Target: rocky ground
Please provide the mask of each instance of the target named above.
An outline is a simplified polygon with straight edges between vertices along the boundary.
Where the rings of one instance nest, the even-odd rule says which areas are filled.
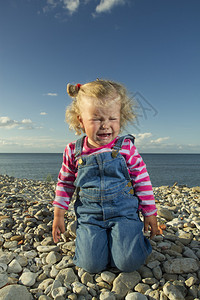
[[[53,213],[52,201],[54,198],[55,182],[36,181],[16,178],[0,175],[0,300],[23,300],[36,299],[43,300],[54,299],[58,300],[71,299],[92,299],[109,300],[116,299],[137,300],[158,299],[163,300],[200,299],[200,215],[200,187],[191,188],[175,185],[171,188],[166,186],[154,188],[158,211],[158,219],[160,226],[160,234],[150,241],[154,250],[142,267],[137,271],[130,273],[121,273],[114,270],[109,270],[96,274],[90,274],[74,266],[72,259],[75,247],[74,243],[75,235],[75,222],[72,208],[66,216],[67,230],[63,237],[62,241],[55,245],[52,239],[51,232]]]

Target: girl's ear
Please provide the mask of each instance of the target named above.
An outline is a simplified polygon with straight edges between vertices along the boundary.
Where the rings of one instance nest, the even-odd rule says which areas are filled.
[[[80,124],[81,128],[84,128],[84,126],[81,116],[77,116],[77,118]]]

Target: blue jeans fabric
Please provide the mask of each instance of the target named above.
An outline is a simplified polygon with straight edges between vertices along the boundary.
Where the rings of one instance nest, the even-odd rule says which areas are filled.
[[[76,246],[74,262],[77,266],[82,268],[89,272],[94,273],[104,270],[107,266],[116,267],[120,270],[126,272],[131,272],[139,268],[151,252],[151,246],[149,242],[142,234],[143,224],[138,215],[138,198],[134,195],[131,181],[124,158],[119,152],[122,142],[125,137],[121,137],[117,142],[112,152],[105,152],[82,157],[78,168],[78,175],[75,182],[77,189],[77,198],[75,204],[75,210],[78,222],[77,229]],[[77,156],[81,151],[82,140],[78,140],[76,147]]]

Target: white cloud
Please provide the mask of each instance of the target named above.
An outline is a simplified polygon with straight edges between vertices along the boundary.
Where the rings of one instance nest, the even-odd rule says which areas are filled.
[[[152,136],[152,133],[141,133],[137,135],[140,139],[141,140],[146,139],[144,138],[148,138]]]
[[[80,0],[47,0],[46,2],[46,6],[43,7],[43,13],[47,13],[53,10],[58,7],[63,8],[63,9],[68,11],[71,15],[72,14],[78,10],[80,4]],[[58,13],[54,16],[60,16],[60,13]],[[86,1],[85,5],[87,3]]]
[[[70,13],[71,14],[72,14],[77,11],[80,4],[80,1],[78,0],[63,0],[64,8],[68,10]]]
[[[140,133],[135,135],[136,138],[135,143],[136,147],[138,148],[139,152],[144,153],[152,152],[156,153],[162,151],[164,151],[169,152],[166,150],[170,149],[174,149],[175,152],[181,149],[179,144],[170,144],[168,141],[167,143],[165,142],[171,138],[169,137],[160,137],[156,138],[151,132],[147,132],[145,133]]]
[[[165,141],[169,139],[169,137],[163,137],[153,140],[151,140],[151,143],[156,144],[161,144]]]
[[[98,13],[107,12],[111,10],[114,6],[121,5],[125,4],[125,0],[101,0],[99,5],[97,5],[96,9],[96,13]]]
[[[45,112],[41,112],[40,115],[47,115],[47,113]]]
[[[148,132],[146,133],[141,133],[134,135],[134,134],[132,135],[136,137],[136,141],[137,145],[141,145],[146,143],[146,140],[150,138],[151,136],[152,138],[152,133]]]
[[[17,152],[46,152],[54,152],[58,153],[58,152],[62,153],[63,150],[66,145],[66,139],[56,139],[52,137],[48,136],[31,136],[27,137],[23,136],[11,136],[13,137],[0,139],[0,153],[3,152],[8,152],[12,151]]]
[[[20,122],[23,124],[32,124],[32,121],[29,119],[24,119]]]
[[[12,120],[8,117],[0,117],[0,128],[4,128],[9,129],[17,127],[19,124],[19,122],[15,120]]]
[[[21,130],[26,130],[39,129],[42,127],[35,127],[31,119],[24,119],[20,121],[13,120],[8,117],[0,117],[0,128],[5,129],[13,129],[15,128]]]
[[[80,0],[46,0],[46,4],[43,8],[43,13],[48,13],[55,10],[56,9],[60,8],[61,10],[55,14],[55,18],[59,18],[63,15],[62,12],[62,8],[64,11],[68,11],[70,15],[78,11],[80,4]],[[95,18],[95,14],[98,14],[111,11],[112,8],[119,5],[123,5],[129,0],[100,0],[98,5],[96,7],[95,12],[96,13],[92,14]],[[90,0],[82,0],[81,4],[84,5],[88,5],[89,2],[93,2]]]
[[[47,96],[58,96],[58,94],[56,93],[50,93],[52,92],[44,94],[42,95]]]

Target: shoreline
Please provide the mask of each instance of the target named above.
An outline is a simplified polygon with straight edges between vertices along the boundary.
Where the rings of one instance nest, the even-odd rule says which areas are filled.
[[[73,207],[65,215],[67,229],[60,242],[56,246],[52,240],[51,231],[53,216],[53,208],[52,204],[56,182],[15,178],[0,174],[0,300],[6,300],[7,295],[13,295],[13,299],[20,300],[38,299],[43,300],[58,299],[62,300],[69,299],[75,300],[90,299],[94,300],[119,299],[133,300],[141,299],[145,300],[150,299],[184,299],[189,300],[200,299],[200,198],[200,187],[177,186],[179,185],[154,187],[154,191],[158,213],[158,221],[160,225],[160,234],[151,240],[153,250],[146,262],[140,269],[128,274],[114,270],[109,270],[96,274],[90,274],[79,268],[75,267],[72,260],[75,248],[75,221]]]
[[[19,181],[24,181],[22,180],[28,181],[32,181],[37,183],[38,182],[42,182],[49,183],[55,185],[57,184],[57,180],[53,180],[51,174],[47,174],[45,177],[45,179],[32,179],[24,177],[17,177],[6,174],[0,174],[0,181],[3,178],[9,178],[10,180]],[[176,186],[180,188],[186,188],[193,189],[199,191],[200,191],[200,184],[199,186],[195,185],[193,186],[189,186],[186,184],[180,184],[175,180],[173,184],[171,185],[165,185],[165,184],[157,186],[153,186],[153,189],[162,188],[174,188]]]

